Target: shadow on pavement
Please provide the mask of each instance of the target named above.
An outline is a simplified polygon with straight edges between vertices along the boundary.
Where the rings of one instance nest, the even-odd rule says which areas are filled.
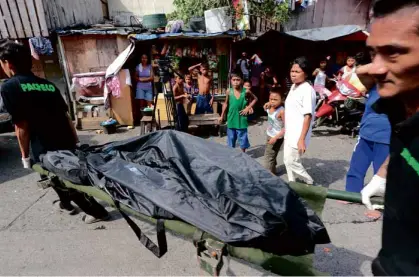
[[[333,183],[339,180],[344,179],[347,173],[347,169],[349,168],[349,161],[343,160],[324,160],[313,158],[306,158],[302,157],[302,164],[313,179],[316,185],[320,185],[327,188]],[[277,169],[277,175],[282,176],[286,174],[286,170],[285,165],[281,164]]]
[[[361,271],[361,267],[365,267],[365,271],[370,271],[370,264],[374,258],[343,248],[337,247],[332,244],[317,247],[314,261],[314,265],[317,270],[330,274],[332,276],[363,276],[367,273]],[[366,263],[367,261],[368,265]]]
[[[313,137],[326,137],[338,135],[342,135],[342,132],[340,128],[339,129],[333,128],[323,128],[319,129],[313,129],[312,133],[313,135]]]
[[[331,184],[339,180],[344,179],[347,173],[350,163],[346,160],[325,160],[314,158],[303,158],[302,160],[303,164],[308,172],[317,184],[321,185],[328,188]]]
[[[257,159],[263,156],[264,156],[266,145],[259,145],[257,146],[251,147],[246,153],[250,156],[255,159]]]
[[[0,184],[5,182],[10,181],[23,177],[32,173],[33,171],[23,168],[19,146],[17,138],[13,133],[9,133],[0,135]],[[94,135],[78,135],[82,142],[88,143],[93,145],[97,144],[97,141],[92,139]]]

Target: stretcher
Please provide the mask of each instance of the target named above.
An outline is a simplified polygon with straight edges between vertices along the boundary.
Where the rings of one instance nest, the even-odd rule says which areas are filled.
[[[218,276],[223,265],[223,258],[227,255],[261,267],[266,270],[278,275],[293,276],[322,276],[326,274],[318,271],[313,268],[313,254],[298,256],[279,256],[253,248],[233,246],[220,241],[210,235],[187,223],[177,220],[163,220],[164,228],[181,235],[188,239],[192,240],[197,250],[197,260],[202,270],[214,276]],[[128,214],[143,221],[153,224],[158,224],[158,220],[154,218],[146,216],[122,204],[116,205],[112,198],[104,191],[96,187],[74,184],[68,181],[61,179],[57,176],[43,168],[39,164],[35,164],[32,169],[45,177],[43,181],[44,189],[49,185],[58,186],[62,186],[80,191],[98,199],[121,211],[123,215]],[[351,202],[356,203],[362,203],[360,194],[306,185],[299,183],[289,183],[290,187],[302,197],[313,210],[319,215],[322,213],[326,198]],[[383,198],[373,198],[372,203],[382,205],[383,203]]]

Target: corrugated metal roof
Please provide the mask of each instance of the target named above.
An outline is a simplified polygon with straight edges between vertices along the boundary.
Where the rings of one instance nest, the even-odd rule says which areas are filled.
[[[68,29],[56,30],[57,34],[61,36],[70,35],[129,35],[129,34],[134,32],[136,30],[130,27],[112,27],[102,28],[98,27],[100,28],[87,28],[83,29],[83,28]]]
[[[193,38],[197,39],[214,38],[231,37],[238,36],[243,37],[245,33],[242,31],[230,31],[219,33],[206,33],[192,32],[170,33],[152,34],[154,33],[136,33],[137,29],[130,27],[100,27],[96,28],[79,28],[63,30],[56,30],[57,34],[61,36],[70,35],[130,35],[130,38],[141,41],[148,40],[162,39],[181,38]]]
[[[147,33],[139,34],[134,34],[129,37],[131,37],[137,40],[143,40],[141,41],[148,40],[162,39],[179,38],[190,38],[195,39],[216,38],[229,37],[240,36],[244,36],[244,32],[242,31],[226,31],[228,32],[213,33],[209,33],[189,32],[173,33],[151,34]]]
[[[301,39],[313,41],[326,41],[346,36],[356,33],[365,31],[359,26],[355,25],[340,25],[338,26],[326,27],[310,29],[294,31],[286,32],[287,35],[290,35]],[[366,38],[369,35],[365,34]]]

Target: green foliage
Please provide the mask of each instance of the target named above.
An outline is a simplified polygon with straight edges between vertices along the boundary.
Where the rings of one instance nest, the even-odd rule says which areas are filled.
[[[257,3],[249,0],[250,8],[250,12],[251,14],[268,20],[274,23],[283,23],[287,22],[290,18],[290,14],[289,7],[287,2],[285,2],[278,4],[276,0],[264,0],[263,3]]]
[[[203,17],[206,10],[217,8],[221,7],[230,6],[230,0],[174,0],[173,3],[175,7],[175,12],[169,15],[170,20],[175,18],[183,20],[184,22],[188,22],[190,18],[195,17]]]
[[[206,10],[227,6],[231,7],[231,0],[174,0],[175,11],[167,16],[169,20],[180,19],[186,23],[193,17],[203,17]],[[288,5],[286,2],[279,4],[278,5],[277,0],[265,0],[261,3],[248,0],[249,14],[254,16],[261,17],[275,23],[284,23],[288,21],[290,16]],[[238,12],[232,10],[233,14]],[[238,11],[240,14],[242,11]]]

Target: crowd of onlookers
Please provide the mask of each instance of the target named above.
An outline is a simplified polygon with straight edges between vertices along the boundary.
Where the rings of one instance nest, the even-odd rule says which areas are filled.
[[[229,106],[229,111],[227,119],[228,133],[228,145],[235,147],[235,140],[240,139],[240,148],[244,151],[250,146],[244,121],[242,125],[235,125],[233,115],[237,115],[248,106],[253,112],[254,102],[249,102],[247,106],[239,106],[239,110],[235,110],[237,100],[240,96],[240,89],[243,95],[250,94],[259,99],[259,104],[267,115],[268,125],[264,166],[275,174],[277,157],[283,144],[284,160],[289,181],[295,181],[296,177],[301,177],[307,184],[314,184],[313,180],[302,165],[301,158],[309,145],[315,113],[316,103],[316,91],[319,95],[330,96],[329,82],[346,81],[368,99],[366,103],[366,108],[360,126],[360,134],[355,148],[347,178],[346,190],[352,192],[361,192],[364,186],[364,179],[368,168],[372,163],[376,174],[389,154],[390,124],[386,116],[376,113],[371,107],[379,98],[374,81],[365,72],[370,59],[362,54],[347,57],[346,64],[335,72],[328,71],[329,56],[321,60],[318,68],[312,71],[306,58],[300,57],[291,64],[290,74],[280,84],[271,67],[267,66],[254,84],[255,78],[250,78],[252,66],[262,61],[256,54],[250,60],[244,51],[237,62],[236,71],[237,75],[233,74],[231,79],[232,89],[227,98],[225,105]],[[243,79],[245,87],[237,87],[237,78]]]

